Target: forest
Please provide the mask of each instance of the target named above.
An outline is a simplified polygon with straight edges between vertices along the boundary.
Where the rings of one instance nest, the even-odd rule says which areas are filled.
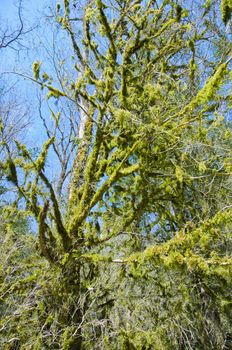
[[[0,56],[0,350],[232,350],[232,69],[232,0],[79,0],[9,1],[1,0]]]

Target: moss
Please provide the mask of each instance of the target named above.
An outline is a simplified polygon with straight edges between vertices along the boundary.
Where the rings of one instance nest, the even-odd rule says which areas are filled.
[[[30,159],[31,157],[31,156],[25,145],[24,145],[17,141],[15,141],[17,147],[19,151],[21,156],[26,159]]]
[[[142,98],[144,99],[148,99],[148,102],[150,106],[151,106],[155,105],[157,101],[161,98],[162,98],[161,85],[157,84],[153,84],[149,83],[144,86],[144,92]]]
[[[211,79],[184,111],[183,105],[192,98],[194,91],[199,91],[197,83],[193,92],[187,85],[189,75],[193,81],[195,69],[199,70],[194,61],[194,43],[187,44],[186,40],[192,33],[191,20],[188,28],[177,22],[183,19],[184,11],[175,7],[174,3],[165,2],[155,11],[153,2],[117,2],[114,12],[100,0],[89,4],[89,11],[78,13],[79,6],[77,2],[65,1],[65,18],[61,20],[72,40],[80,41],[80,51],[87,53],[84,63],[74,44],[77,64],[73,74],[82,77],[69,83],[66,79],[62,84],[69,97],[53,87],[49,77],[42,75],[43,85],[48,88],[50,96],[70,98],[78,110],[78,103],[81,98],[88,115],[84,127],[84,136],[74,150],[65,135],[74,132],[65,124],[63,141],[71,148],[66,181],[70,181],[70,198],[57,197],[51,179],[45,176],[46,162],[52,139],[46,143],[37,159],[21,146],[15,165],[20,168],[20,184],[25,179],[24,192],[29,201],[28,207],[39,220],[39,243],[42,254],[49,260],[49,253],[53,254],[57,262],[47,271],[43,268],[38,279],[28,279],[28,283],[14,283],[15,289],[10,301],[20,300],[19,296],[27,293],[26,302],[30,309],[26,316],[23,308],[20,315],[10,308],[11,315],[7,327],[13,325],[12,316],[21,317],[20,326],[26,321],[32,325],[27,333],[28,326],[21,327],[22,345],[29,350],[27,337],[34,346],[34,339],[38,339],[38,347],[52,349],[56,346],[65,349],[75,348],[140,349],[210,348],[207,343],[198,341],[203,333],[201,325],[207,323],[207,335],[215,334],[209,326],[210,315],[205,321],[203,310],[209,316],[208,307],[214,293],[203,290],[207,286],[218,291],[225,281],[229,281],[228,272],[231,262],[225,258],[224,249],[231,226],[231,213],[220,212],[215,218],[211,218],[218,206],[213,204],[215,192],[208,190],[218,187],[220,195],[228,189],[217,177],[208,173],[195,180],[189,180],[189,173],[193,178],[206,171],[200,161],[207,158],[207,167],[217,154],[217,165],[229,144],[218,138],[214,144],[207,136],[224,127],[224,121],[219,125],[202,125],[204,140],[199,136],[197,119],[188,130],[179,131],[181,119],[187,116],[201,118],[208,112],[206,104],[214,104],[214,97],[223,79]],[[75,20],[84,14],[85,28],[78,33],[71,30],[80,26]],[[79,329],[83,333],[83,346],[76,345],[74,337]],[[9,279],[18,273],[20,263],[7,269]],[[188,68],[185,61],[180,67],[178,57],[186,58],[189,54],[193,56]],[[99,40],[99,21],[104,37],[97,49],[92,40]],[[164,121],[173,113],[178,118],[167,126]],[[56,126],[61,128],[59,115],[51,114]],[[11,290],[4,281],[2,299]],[[202,205],[208,205],[211,210],[201,213]],[[69,4],[71,10],[78,6],[69,20]],[[34,250],[31,259],[37,265],[36,254]],[[14,249],[6,257],[8,265]],[[49,238],[51,229],[54,234],[54,242]],[[186,223],[191,217],[196,224]],[[22,273],[27,274],[28,270],[24,265]],[[26,200],[22,199],[18,204],[23,206]],[[39,340],[43,331],[43,345]],[[71,167],[72,173],[69,180],[68,172]],[[79,38],[79,34],[84,36],[83,43]],[[46,199],[51,204],[46,209]],[[19,251],[23,244],[16,244]],[[120,92],[125,101],[120,100]],[[80,310],[80,320],[76,318]],[[230,162],[229,153],[226,162]],[[210,255],[213,248],[215,253]]]
[[[110,262],[112,261],[112,257],[104,255],[96,254],[82,254],[81,257],[87,260],[90,260],[96,264],[100,262]]]
[[[61,6],[60,2],[59,4],[58,2],[56,5],[56,12],[59,13]]]
[[[222,19],[225,25],[227,24],[231,17],[232,11],[232,1],[230,0],[222,0],[221,3],[221,7],[220,5],[221,11]]]
[[[40,71],[41,65],[42,63],[39,61],[35,61],[32,66],[34,77],[37,81],[39,78]]]
[[[43,148],[41,153],[36,160],[35,165],[37,169],[39,172],[44,169],[46,158],[47,160],[47,156],[49,148],[54,141],[54,136],[44,143]]]
[[[46,240],[46,235],[47,227],[45,223],[46,218],[49,207],[49,202],[47,201],[44,205],[44,206],[40,211],[39,215],[38,216],[39,229],[38,236],[41,253],[44,257],[46,257],[49,262],[54,263],[54,259],[52,255],[51,250],[48,245],[47,238]]]
[[[42,73],[44,74],[42,76],[43,82],[51,81],[51,80],[50,76],[46,73]]]
[[[183,170],[180,166],[176,166],[175,169],[175,175],[177,179],[180,183],[182,183],[184,178],[185,174]]]
[[[66,94],[58,89],[57,89],[52,86],[48,85],[47,87],[49,91],[47,95],[47,99],[51,98],[52,97],[56,98],[57,99],[62,96],[66,96]]]
[[[6,177],[8,181],[11,181],[14,185],[18,185],[18,179],[16,167],[12,159],[8,159],[5,164],[4,166],[6,170]]]
[[[61,342],[62,350],[68,350],[73,349],[77,341],[75,336],[72,334],[75,334],[75,328],[71,326],[69,326],[65,328],[63,332]],[[78,346],[79,345],[76,345],[77,347],[74,348],[78,348]]]
[[[181,113],[182,115],[186,113],[187,112],[191,111],[196,107],[200,105],[204,104],[211,100],[215,95],[228,71],[227,68],[228,63],[222,63],[218,68],[212,77],[210,77],[203,87],[198,93],[194,99],[185,107]]]

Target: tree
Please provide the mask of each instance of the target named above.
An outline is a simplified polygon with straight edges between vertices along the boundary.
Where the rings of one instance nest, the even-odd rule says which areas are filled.
[[[220,349],[229,330],[230,307],[229,294],[231,283],[229,272],[231,268],[230,246],[231,216],[230,204],[231,188],[231,124],[227,116],[231,99],[229,92],[229,69],[232,58],[225,45],[230,45],[227,35],[221,35],[224,27],[217,26],[218,18],[210,23],[208,19],[214,16],[214,7],[220,5],[198,2],[198,19],[189,4],[151,1],[88,1],[80,5],[73,1],[64,0],[63,5],[57,4],[57,21],[70,38],[73,51],[73,72],[54,82],[47,72],[42,72],[42,63],[37,61],[33,63],[34,80],[47,94],[48,99],[69,101],[78,112],[79,124],[76,133],[77,147],[71,147],[72,155],[66,164],[64,179],[69,179],[68,191],[63,190],[65,204],[56,193],[52,181],[46,173],[46,164],[51,146],[58,156],[59,136],[64,137],[58,128],[64,115],[51,111],[54,122],[54,133],[44,124],[49,138],[37,158],[24,145],[16,140],[18,154],[3,163],[3,169],[13,177],[20,198],[17,202],[26,213],[35,217],[38,223],[38,247],[44,264],[42,272],[31,273],[36,284],[44,291],[42,301],[40,292],[35,298],[41,300],[32,307],[36,321],[30,339],[37,339],[36,348],[81,349]],[[24,319],[20,317],[15,336],[20,339],[22,348],[33,347],[25,334]],[[43,280],[50,281],[46,287]]]
[[[18,95],[16,98],[15,88],[16,82],[12,82],[6,81],[6,80],[1,72],[0,83],[1,83],[0,92],[0,160],[3,161],[6,155],[5,153],[9,154],[12,150],[12,141],[14,137],[19,136],[22,130],[28,126],[29,122],[28,109],[25,102],[19,102]],[[17,23],[16,21],[17,28],[13,29],[6,23],[2,19],[2,25],[0,29],[0,51],[4,53],[4,49],[8,48],[16,50],[23,48],[22,40],[33,28],[25,30],[25,27],[22,15],[23,5],[23,1],[19,0],[17,10]],[[0,196],[7,190],[1,184]],[[2,184],[3,173],[1,166],[0,169],[0,180]]]
[[[4,49],[8,47],[8,48],[15,49],[15,45],[20,47],[24,47],[21,43],[22,38],[28,33],[32,30],[30,29],[25,30],[22,15],[22,0],[19,0],[17,13],[18,19],[17,28],[15,29],[9,28],[11,27],[6,26],[0,30],[0,49]]]

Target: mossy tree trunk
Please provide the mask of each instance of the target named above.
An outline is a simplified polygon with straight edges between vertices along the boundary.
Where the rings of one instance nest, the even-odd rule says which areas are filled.
[[[87,343],[94,347],[94,340],[90,339],[93,332],[88,323],[94,317],[93,327],[97,341],[103,346],[112,340],[112,348],[153,348],[182,348],[203,342],[197,334],[200,325],[204,326],[205,336],[211,345],[220,343],[209,339],[214,326],[202,320],[207,313],[200,305],[200,296],[206,294],[210,301],[217,300],[220,305],[228,302],[228,288],[222,294],[219,287],[222,280],[229,284],[228,270],[232,263],[226,248],[229,238],[231,216],[230,201],[225,195],[231,188],[231,125],[221,117],[221,105],[228,113],[231,100],[227,89],[231,57],[226,48],[219,56],[217,42],[212,50],[208,38],[215,34],[215,29],[205,18],[210,8],[205,9],[205,3],[200,7],[201,15],[193,23],[190,11],[169,1],[122,1],[118,2],[88,1],[77,10],[77,2],[65,0],[57,6],[57,21],[71,40],[73,69],[71,77],[56,82],[45,72],[41,72],[43,65],[38,61],[33,65],[34,81],[47,93],[47,98],[70,101],[78,111],[79,127],[75,135],[78,140],[63,178],[69,179],[68,190],[58,195],[46,170],[51,148],[56,152],[58,145],[66,138],[61,129],[61,114],[52,112],[54,132],[46,130],[49,137],[38,156],[31,153],[25,145],[16,141],[17,155],[1,165],[15,186],[26,215],[33,215],[38,223],[38,247],[41,255],[48,261],[55,285],[50,287],[54,294],[54,306],[49,299],[53,319],[43,325],[56,330],[57,346],[64,350],[87,349]],[[155,322],[150,316],[151,329],[144,321],[145,317],[138,301],[138,292],[146,296],[142,303],[151,297]],[[206,46],[215,54],[213,60],[202,54]],[[227,38],[221,35],[219,48],[227,46]],[[42,330],[40,345],[47,340]],[[108,324],[99,331],[99,324]],[[200,276],[198,282],[193,282],[196,275]],[[57,138],[58,131],[62,137],[62,141]],[[79,9],[82,18],[76,16]],[[172,339],[166,339],[169,331]],[[154,283],[157,291],[151,290]],[[214,281],[213,287],[208,280]]]

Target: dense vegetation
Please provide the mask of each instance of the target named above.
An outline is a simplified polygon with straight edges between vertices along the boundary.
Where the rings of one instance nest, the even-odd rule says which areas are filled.
[[[39,88],[41,100],[47,105],[46,110],[40,109],[40,117],[47,139],[40,151],[31,149],[15,130],[9,140],[6,113],[3,107],[1,118],[1,194],[2,198],[0,230],[0,349],[61,349],[65,350],[84,349],[140,350],[151,349],[232,349],[231,275],[232,271],[231,244],[232,217],[231,202],[232,192],[231,57],[231,1],[142,1],[138,0],[86,1],[80,2],[65,0],[62,4],[58,3],[48,22],[69,47],[66,51],[55,45],[52,59],[54,69],[46,69],[46,60],[36,60],[32,65],[32,74],[25,77]],[[37,221],[38,228],[34,234],[32,219]],[[52,177],[51,166],[56,175]]]

